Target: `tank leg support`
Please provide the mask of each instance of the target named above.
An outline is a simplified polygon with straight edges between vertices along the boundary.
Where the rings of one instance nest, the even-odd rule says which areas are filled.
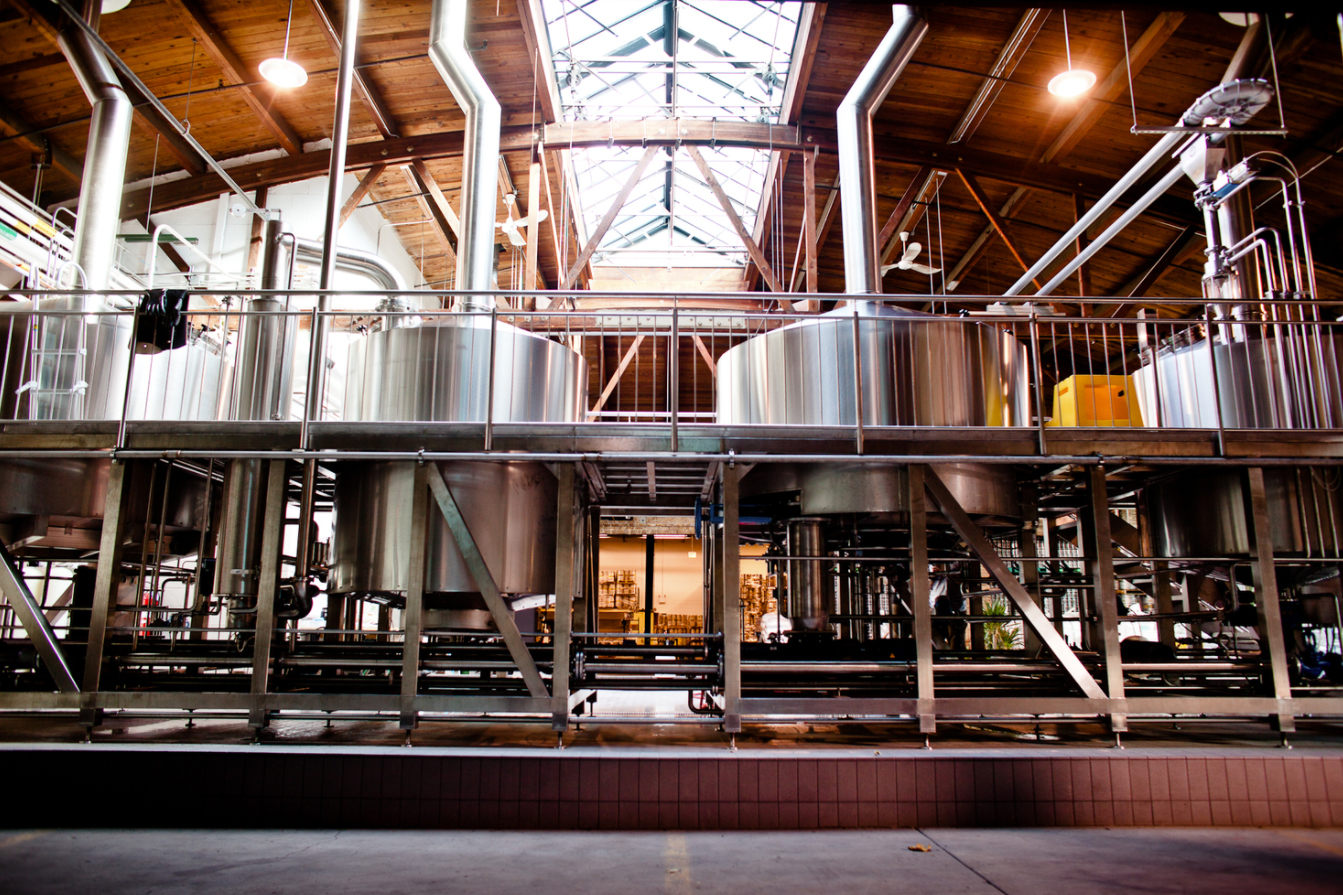
[[[722,564],[723,572],[723,596],[724,704],[724,729],[732,735],[741,731],[742,698],[741,685],[741,642],[740,561],[738,489],[740,470],[733,464],[722,466],[723,514]]]
[[[255,630],[250,694],[249,725],[258,729],[269,725],[269,712],[266,704],[275,631],[275,600],[278,589],[285,517],[287,482],[286,460],[272,460],[269,464],[261,549],[261,562],[255,619]]]
[[[129,502],[129,463],[113,460],[109,474],[90,622],[81,698],[80,723],[88,730],[101,723],[102,711],[95,704],[100,684],[107,630],[119,583],[124,524]]]
[[[1106,690],[1112,705],[1124,698],[1124,681],[1118,634],[1118,606],[1115,580],[1113,539],[1104,468],[1098,465],[1088,469],[1089,514],[1083,513],[1083,527],[1086,534],[1084,550],[1096,558],[1091,564],[1093,575],[1096,610],[1099,617],[1099,644],[1103,659]],[[1127,730],[1127,716],[1119,711],[1109,714],[1109,725],[1118,743],[1118,734]]]
[[[1282,709],[1269,718],[1274,728],[1285,735],[1295,731],[1294,716],[1285,708],[1291,701],[1291,690],[1274,560],[1272,532],[1268,508],[1263,467],[1251,467],[1246,470],[1245,495],[1246,524],[1252,559],[1251,564],[1262,649],[1266,652],[1270,665],[1273,696]]]
[[[910,517],[911,560],[910,583],[916,650],[916,680],[918,707],[919,729],[926,737],[936,731],[936,716],[933,708],[935,699],[933,669],[933,655],[927,534],[925,468],[921,465],[911,465],[907,472],[908,502]]]
[[[429,506],[429,465],[418,464],[410,509],[411,517],[410,571],[403,617],[403,648],[401,678],[400,727],[408,731],[414,729],[419,722],[415,705],[418,692],[423,604],[427,565],[428,520]]]
[[[558,748],[563,748],[563,733],[568,727],[570,684],[570,651],[573,617],[574,572],[576,539],[575,534],[576,495],[574,465],[562,464],[559,468],[555,572],[555,601],[552,644],[552,729],[558,733]]]

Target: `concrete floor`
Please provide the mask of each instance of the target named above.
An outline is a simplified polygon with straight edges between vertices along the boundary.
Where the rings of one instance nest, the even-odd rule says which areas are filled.
[[[931,830],[781,833],[617,833],[186,831],[20,831],[0,835],[0,888],[11,895],[60,892],[135,893],[417,893],[526,893],[600,895],[660,891],[670,893],[900,893],[1033,895],[1140,892],[1149,895],[1226,891],[1242,895],[1261,893],[1339,893],[1343,878],[1343,831],[1235,829]],[[909,850],[920,843],[931,848],[926,852]]]

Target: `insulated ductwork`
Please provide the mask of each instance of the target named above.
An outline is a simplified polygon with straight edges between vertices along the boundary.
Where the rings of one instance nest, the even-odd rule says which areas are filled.
[[[374,254],[346,247],[341,247],[336,250],[336,269],[364,275],[376,282],[382,289],[389,291],[408,291],[408,287],[400,273],[385,260]],[[320,264],[323,258],[322,245],[316,241],[304,240],[296,240],[296,255],[299,260]]]
[[[58,34],[58,41],[82,88],[93,107],[77,212],[74,240],[74,259],[84,274],[86,288],[99,291],[108,287],[114,261],[132,118],[133,106],[108,60],[87,34],[72,25]]]
[[[880,266],[876,240],[876,200],[872,119],[928,31],[928,23],[914,7],[896,4],[893,8],[894,22],[836,111],[846,289],[850,294],[877,294],[881,292]]]
[[[459,242],[457,248],[456,289],[487,294],[494,286],[495,258],[494,242],[501,119],[501,108],[472,59],[466,44],[466,21],[470,4],[465,0],[435,0],[431,14],[429,55],[465,115]],[[464,297],[458,308],[465,311],[487,311],[492,309],[493,300],[483,295]]]

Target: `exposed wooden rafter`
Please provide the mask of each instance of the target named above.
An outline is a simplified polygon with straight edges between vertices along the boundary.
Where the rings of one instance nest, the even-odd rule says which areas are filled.
[[[339,224],[344,225],[349,218],[367,196],[387,168],[386,164],[378,164],[371,167],[364,172],[355,188],[342,207],[339,218]]]
[[[614,200],[596,229],[583,247],[567,274],[566,281],[571,284],[575,282],[580,272],[589,261],[640,179],[653,157],[660,151],[658,147],[649,146],[636,164],[630,176]]]
[[[773,292],[784,291],[763,253],[750,234],[745,228],[730,200],[696,146],[690,145],[685,150],[697,167],[727,216],[731,225]],[[781,303],[787,311],[792,309],[791,301],[780,299]]]
[[[284,150],[292,155],[302,153],[302,139],[280,113],[273,108],[276,96],[270,85],[263,82],[258,85],[252,67],[242,60],[219,32],[196,0],[164,0],[169,9],[174,12],[206,54],[218,67],[226,80],[238,85],[235,92],[253,111],[264,125],[276,138]]]
[[[395,137],[399,132],[397,124],[380,93],[357,66],[353,73],[354,77],[353,88],[381,134],[385,137]],[[322,0],[306,0],[308,6],[313,15],[335,58],[339,60],[341,53],[341,34],[327,10]]]

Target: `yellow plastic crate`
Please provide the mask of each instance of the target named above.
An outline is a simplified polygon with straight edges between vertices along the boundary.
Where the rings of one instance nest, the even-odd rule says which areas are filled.
[[[1143,423],[1132,378],[1120,375],[1074,375],[1057,384],[1054,391],[1053,416],[1046,426],[1055,427],[1142,427]]]

